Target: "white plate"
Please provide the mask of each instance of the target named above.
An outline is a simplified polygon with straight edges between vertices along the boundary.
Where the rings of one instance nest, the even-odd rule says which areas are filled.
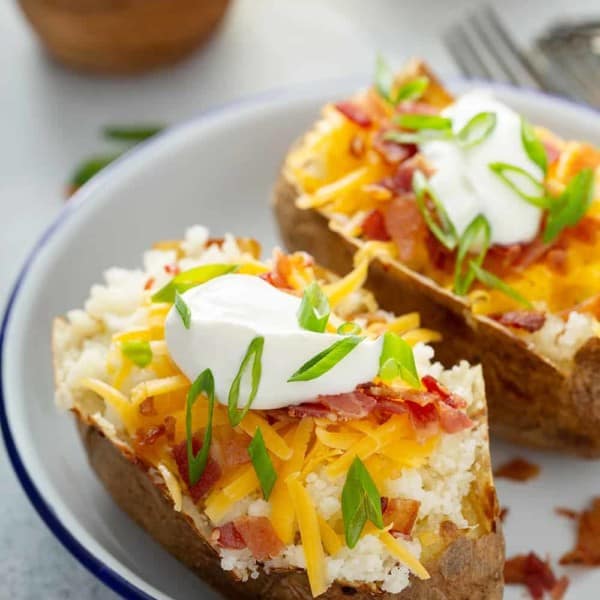
[[[133,151],[81,190],[38,244],[24,268],[12,294],[2,327],[1,424],[11,461],[32,503],[58,538],[86,566],[113,589],[127,597],[192,599],[215,597],[205,586],[157,545],[116,508],[89,469],[70,418],[54,408],[49,339],[52,318],[82,304],[92,283],[111,265],[136,266],[142,253],[154,240],[177,237],[189,224],[204,223],[216,234],[228,231],[258,237],[267,249],[278,240],[268,203],[271,186],[288,145],[314,120],[324,101],[352,92],[356,82],[338,82],[260,96],[210,112],[185,125],[170,130]],[[553,514],[556,506],[583,508],[600,489],[600,463],[532,452],[498,443],[493,448],[496,464],[516,455],[525,456],[542,465],[541,478],[524,485],[497,481],[502,505],[510,508],[505,528],[508,555],[534,550],[555,560],[574,543],[574,525]],[[600,120],[595,112],[558,99],[499,86],[497,95],[536,122],[567,136],[600,143]],[[569,598],[598,598],[600,570],[569,570],[572,580]],[[521,598],[521,588],[508,588],[506,598]]]

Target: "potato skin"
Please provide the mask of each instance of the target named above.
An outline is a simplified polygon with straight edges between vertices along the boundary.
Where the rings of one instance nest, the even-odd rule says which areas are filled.
[[[433,282],[395,261],[383,262],[377,258],[371,262],[365,287],[374,293],[380,306],[398,314],[413,311],[419,311],[425,325],[442,333],[444,341],[436,346],[436,357],[448,367],[461,359],[483,366],[492,432],[520,444],[572,453],[586,457],[600,457],[600,338],[592,338],[576,353],[573,370],[566,374],[545,358],[527,347],[524,341],[507,328],[484,316],[474,316],[463,299],[439,287]],[[312,254],[317,262],[338,274],[346,274],[352,267],[352,258],[363,242],[342,235],[329,229],[327,217],[318,210],[299,209],[294,202],[302,191],[283,167],[274,189],[274,210],[284,244],[290,250],[304,250]]]
[[[216,552],[181,513],[175,511],[169,498],[152,480],[144,465],[134,457],[118,448],[93,425],[78,418],[79,432],[92,467],[116,503],[168,551],[224,596],[233,599],[243,598],[252,599],[312,600],[306,573],[299,570],[284,570],[261,575],[246,582],[237,581],[231,573],[222,571]],[[451,543],[436,564],[427,566],[432,577],[425,582],[411,577],[411,585],[399,594],[383,593],[365,587],[360,589],[335,583],[319,598],[323,600],[340,600],[351,597],[357,600],[501,600],[503,586],[504,543],[498,519],[492,521],[491,532],[475,540],[462,537]],[[495,501],[494,490],[490,488],[490,498]]]

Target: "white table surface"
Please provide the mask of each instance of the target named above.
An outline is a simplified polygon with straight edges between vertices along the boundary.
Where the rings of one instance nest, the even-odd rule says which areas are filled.
[[[64,205],[63,188],[68,173],[82,157],[107,148],[97,134],[103,124],[147,121],[172,123],[184,120],[212,106],[262,90],[316,80],[371,72],[375,51],[380,51],[397,65],[410,56],[423,56],[443,74],[456,75],[456,70],[439,39],[444,25],[478,2],[460,0],[236,0],[219,33],[206,48],[176,68],[135,79],[90,78],[66,71],[45,58],[13,2],[0,2],[0,265],[0,307],[4,306],[14,280],[32,244]],[[17,482],[2,447],[0,457],[0,598],[24,599],[115,598],[114,594],[98,582],[61,547],[33,510]],[[600,12],[597,0],[502,0],[499,4],[518,41],[525,43],[553,19],[567,15],[577,17]]]

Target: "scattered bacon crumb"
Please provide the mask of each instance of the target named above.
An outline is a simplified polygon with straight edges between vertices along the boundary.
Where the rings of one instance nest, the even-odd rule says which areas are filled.
[[[574,549],[563,556],[560,560],[560,564],[581,564],[591,566],[600,566],[600,497],[595,497],[592,502],[591,507],[578,515],[578,532],[577,541]]]
[[[413,156],[417,153],[417,146],[413,144],[401,144],[392,140],[385,139],[385,135],[388,131],[382,130],[375,135],[372,143],[373,149],[377,151],[388,164],[398,164]]]
[[[193,486],[190,486],[188,462],[187,449],[187,442],[184,441],[172,448],[173,457],[177,465],[180,476],[188,486],[190,494],[195,503],[201,499],[212,487],[221,476],[221,469],[219,465],[213,458],[209,456],[205,469],[200,478]],[[193,438],[192,443],[192,447],[194,455],[198,453],[202,447],[202,441],[197,438]]]
[[[144,286],[144,290],[147,291],[151,289],[155,282],[155,278],[153,277],[149,277],[146,281]]]
[[[315,418],[326,418],[331,417],[336,418],[336,415],[325,406],[317,403],[307,403],[288,407],[288,415],[294,418],[312,417]]]
[[[397,498],[388,500],[383,511],[384,525],[392,524],[391,531],[403,534],[403,535],[410,536],[417,518],[420,506],[420,502],[412,499]]]
[[[244,540],[235,526],[234,522],[228,522],[221,526],[214,529],[211,535],[211,540],[223,548],[232,549],[242,549],[246,547]]]
[[[349,151],[352,156],[356,158],[362,158],[365,152],[366,148],[365,142],[363,138],[359,135],[355,135],[351,140],[349,146]]]
[[[167,264],[165,265],[164,266],[164,270],[167,274],[175,276],[175,275],[179,274],[180,270],[178,266],[179,265],[171,265]]]
[[[494,474],[496,477],[505,478],[521,482],[525,482],[538,476],[541,470],[539,466],[520,457],[518,457],[502,465],[496,470]]]
[[[414,173],[417,168],[421,169],[423,167],[418,155],[400,163],[393,174],[393,175],[386,177],[379,182],[382,186],[388,189],[395,194],[399,195],[408,193],[412,191],[412,180]]]
[[[226,466],[231,467],[250,462],[250,457],[248,453],[248,447],[250,443],[250,438],[247,434],[234,432],[232,436],[221,442],[222,446],[224,462]]]
[[[176,418],[172,416],[166,416],[164,419],[165,430],[166,436],[168,441],[172,442],[175,438],[176,424]]]
[[[426,375],[420,380],[428,392],[438,394],[444,402],[453,408],[466,408],[466,401],[458,395],[452,393],[438,382],[432,375]]]
[[[140,414],[144,416],[151,416],[156,415],[156,411],[154,405],[154,400],[152,395],[141,402],[138,408]]]
[[[363,235],[369,240],[388,241],[391,239],[386,227],[384,215],[380,210],[375,209],[366,216],[361,225]]]
[[[509,509],[506,507],[502,507],[499,514],[499,517],[502,522],[504,522],[509,512]]]
[[[277,535],[269,519],[265,517],[256,517],[244,516],[234,520],[234,524],[236,529],[253,556],[257,560],[263,560],[274,557],[281,553],[284,548],[284,544]]]
[[[348,119],[360,127],[367,128],[372,125],[372,121],[369,115],[360,107],[356,104],[350,101],[342,101],[334,104],[334,107]]]
[[[459,409],[454,408],[443,402],[439,402],[438,405],[438,409],[440,425],[443,431],[447,433],[455,433],[472,427],[473,423],[466,413]]]
[[[366,417],[373,409],[377,402],[372,396],[366,394],[361,391],[356,391],[349,393],[345,393],[330,395],[321,395],[317,397],[317,401],[324,405],[339,416],[348,419],[358,419]]]
[[[488,316],[503,325],[517,329],[521,329],[530,332],[535,332],[542,328],[545,323],[546,319],[545,313],[538,311],[531,311],[520,310],[516,311],[511,311],[503,313],[491,314]]]
[[[142,446],[146,446],[153,445],[161,436],[165,434],[165,427],[162,423],[158,425],[154,425],[145,430],[139,428],[136,433],[137,439],[137,443]]]
[[[542,561],[535,553],[531,552],[526,555],[517,555],[506,560],[504,570],[505,583],[510,584],[522,584],[526,586],[534,600],[542,600],[546,591],[552,600],[560,600],[563,596],[568,586],[568,580],[565,576],[557,580],[548,562]]]

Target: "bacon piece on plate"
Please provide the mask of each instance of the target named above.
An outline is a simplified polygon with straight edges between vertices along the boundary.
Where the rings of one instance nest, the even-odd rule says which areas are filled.
[[[503,313],[491,314],[488,316],[492,319],[505,326],[530,332],[535,332],[542,328],[546,320],[546,316],[543,312],[535,311],[518,310]]]
[[[372,411],[376,404],[376,400],[372,397],[360,391],[330,395],[321,395],[317,397],[317,401],[324,405],[339,416],[343,418],[354,419],[364,418]]]
[[[269,519],[265,517],[258,517],[244,516],[234,520],[235,527],[246,545],[256,560],[263,560],[277,556],[284,548],[284,544],[277,535]]]
[[[473,423],[466,413],[443,402],[439,402],[438,406],[440,425],[443,431],[452,434],[469,428],[473,426]]]
[[[394,498],[387,501],[385,509],[383,512],[384,523],[387,525],[392,524],[391,531],[400,533],[407,536],[410,536],[418,515],[420,506],[420,502],[412,499]]]
[[[360,127],[367,128],[372,125],[372,120],[366,111],[355,103],[351,101],[344,101],[334,104],[334,107],[348,119]]]
[[[522,584],[527,586],[533,600],[541,600],[544,596],[545,592],[548,592],[552,600],[560,600],[564,594],[568,585],[568,579],[565,577],[557,579],[552,570],[548,562],[542,561],[535,553],[531,552],[526,555],[518,555],[506,560],[504,571],[505,583],[510,584]]]
[[[389,241],[391,238],[386,228],[384,215],[380,210],[375,209],[366,216],[361,225],[362,231],[364,235],[368,240],[385,241]]]
[[[539,466],[520,457],[518,457],[500,466],[493,474],[497,477],[506,478],[514,481],[525,482],[538,476],[541,470]]]
[[[221,475],[221,469],[219,465],[213,458],[209,456],[205,469],[200,478],[193,486],[190,486],[186,440],[172,448],[173,457],[176,463],[181,477],[188,486],[191,497],[196,502],[202,498],[214,485]],[[198,453],[202,447],[202,441],[194,437],[192,444],[194,455]]]
[[[233,522],[228,522],[214,530],[211,536],[212,540],[216,542],[221,547],[229,549],[242,549],[246,547],[244,540],[235,526]]]
[[[384,213],[386,229],[398,248],[398,260],[412,266],[420,265],[427,260],[427,252],[425,242],[428,230],[413,196],[408,195],[397,197],[388,202]]]
[[[581,564],[593,566],[600,566],[600,496],[593,500],[590,508],[584,511],[579,515],[578,530],[578,536],[575,548],[563,556],[560,560],[560,564]]]

